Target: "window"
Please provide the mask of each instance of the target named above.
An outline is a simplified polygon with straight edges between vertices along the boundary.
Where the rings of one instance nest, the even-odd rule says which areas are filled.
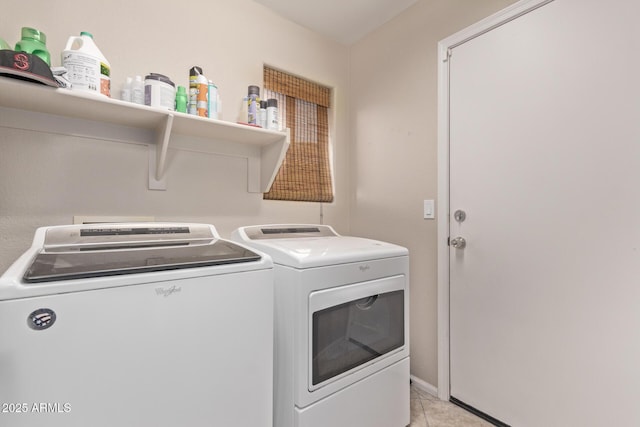
[[[269,67],[264,66],[264,94],[266,99],[271,98],[278,99],[280,127],[290,129],[290,146],[280,169],[269,192],[264,194],[264,199],[273,200],[307,201],[316,202],[333,202],[333,191],[329,151],[328,110],[330,106],[330,88],[306,80]]]

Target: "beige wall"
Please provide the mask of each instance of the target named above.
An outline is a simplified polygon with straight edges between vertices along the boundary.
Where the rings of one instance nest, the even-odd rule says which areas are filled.
[[[351,47],[350,57],[351,143],[351,180],[353,187],[351,203],[351,233],[399,243],[409,248],[411,267],[411,373],[429,384],[437,386],[437,275],[436,220],[423,220],[423,199],[437,199],[437,43],[442,39],[511,4],[513,0],[420,0],[417,4]]]
[[[436,222],[422,219],[422,199],[436,199],[436,47],[439,40],[510,4],[512,0],[421,0],[406,12],[348,49],[282,19],[250,0],[177,1],[66,1],[26,0],[4,4],[0,20],[1,37],[13,44],[19,39],[20,26],[31,26],[46,32],[54,66],[68,37],[89,30],[111,63],[116,96],[126,76],[156,72],[168,75],[178,84],[186,85],[188,69],[193,65],[202,65],[206,76],[218,85],[223,102],[223,120],[235,120],[248,84],[261,84],[263,62],[334,87],[334,139],[336,202],[323,205],[324,222],[335,226],[340,232],[382,239],[407,246],[411,250],[412,334],[412,374],[429,383],[437,385],[436,308]],[[171,150],[167,192],[147,191],[147,151],[141,146],[0,128],[0,272],[4,270],[29,244],[36,226],[71,223],[73,215],[152,215],[158,220],[211,222],[226,236],[239,225],[275,222],[320,222],[321,206],[317,204],[262,201],[261,195],[246,193],[246,161],[242,159]]]
[[[347,90],[348,76],[348,48],[324,38],[283,19],[251,0],[229,0],[176,2],[172,0],[132,1],[25,0],[18,2],[4,2],[0,16],[0,36],[12,44],[19,40],[21,26],[32,26],[46,33],[53,65],[60,65],[60,54],[69,36],[88,30],[111,64],[113,93],[116,97],[126,76],[156,72],[168,75],[176,84],[187,85],[188,69],[194,65],[202,66],[206,76],[218,85],[223,103],[222,119],[235,121],[249,83],[262,85],[262,67],[265,63],[334,87],[334,134],[336,202],[323,205],[324,222],[332,224],[341,232],[348,232],[349,163]],[[263,201],[260,194],[247,194],[246,159],[170,150],[167,191],[147,191],[147,150],[142,146],[0,128],[0,272],[29,246],[36,226],[71,223],[73,215],[113,215],[154,216],[157,220],[200,221],[215,224],[224,237],[240,225],[275,222],[320,222],[321,208],[319,204]]]

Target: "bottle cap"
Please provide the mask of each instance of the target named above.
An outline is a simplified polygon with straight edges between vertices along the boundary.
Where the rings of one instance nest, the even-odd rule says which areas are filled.
[[[274,98],[267,100],[267,106],[270,107],[276,107],[277,109],[277,99],[272,99]]]
[[[177,95],[185,95],[186,97],[186,88],[183,86],[178,86],[177,91]]]
[[[24,40],[24,38],[28,38],[36,40],[41,42],[46,45],[46,34],[36,29],[28,27],[22,27],[21,32],[21,36]]]
[[[261,100],[260,103],[260,108],[262,109],[266,109],[267,107],[267,101],[263,100]]]
[[[163,82],[169,84],[175,88],[175,84],[171,81],[171,79],[161,74],[155,73],[151,73],[145,77],[145,80],[155,80]]]
[[[248,95],[255,95],[259,96],[260,92],[260,90],[259,86],[251,85],[249,86],[248,87]]]
[[[84,31],[83,31],[79,34],[82,36],[87,36],[91,38],[92,39],[93,39],[93,35],[91,33]]]
[[[201,67],[197,66],[194,66],[190,69],[189,74],[191,76],[203,75],[203,71]]]

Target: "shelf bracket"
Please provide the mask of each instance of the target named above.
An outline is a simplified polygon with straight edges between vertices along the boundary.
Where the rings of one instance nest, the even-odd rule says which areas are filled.
[[[268,192],[279,171],[280,167],[284,160],[290,144],[290,130],[285,128],[286,137],[280,141],[271,144],[262,148],[261,158],[259,160],[258,164],[254,166],[254,170],[258,171],[259,185],[259,190],[257,191],[251,187],[251,180],[249,180],[249,192]]]
[[[155,144],[149,146],[149,190],[166,190],[166,164],[168,147],[174,116],[173,114],[167,114],[164,121],[158,127],[156,131],[156,139]]]

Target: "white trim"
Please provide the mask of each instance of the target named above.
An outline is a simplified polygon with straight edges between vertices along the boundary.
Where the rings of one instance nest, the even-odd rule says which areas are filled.
[[[437,242],[438,264],[437,268],[438,276],[438,388],[430,386],[437,391],[437,396],[442,400],[450,400],[450,357],[449,350],[450,338],[449,334],[450,330],[449,269],[449,248],[448,244],[449,232],[449,119],[449,59],[453,49],[475,38],[549,3],[555,0],[522,0],[439,42],[438,47],[438,198],[438,217]],[[414,378],[415,384],[428,384]]]
[[[448,401],[450,396],[449,359],[449,247],[448,243],[449,231],[449,98],[449,68],[448,64],[449,46],[440,41],[438,56],[438,166],[438,194],[437,254],[438,259],[437,272],[438,284],[437,301],[438,307],[437,311],[438,325],[437,337],[438,341],[438,398]]]
[[[414,386],[422,391],[431,395],[435,397],[438,397],[438,388],[429,383],[413,375],[410,375],[410,378]]]

